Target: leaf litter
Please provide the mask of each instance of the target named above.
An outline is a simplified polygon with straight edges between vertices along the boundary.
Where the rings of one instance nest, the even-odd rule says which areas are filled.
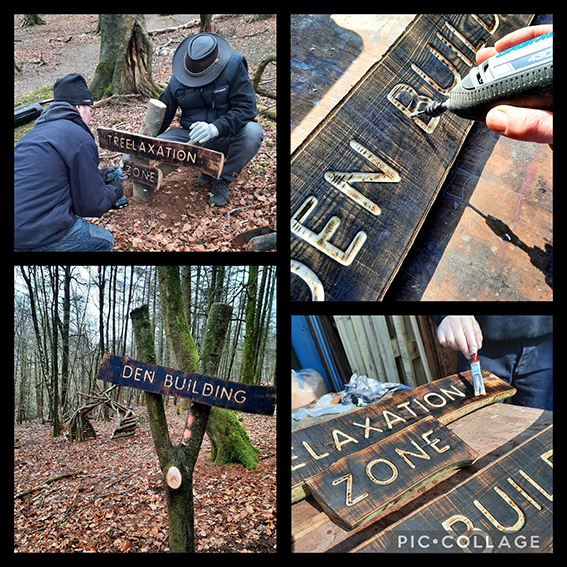
[[[55,476],[80,470],[82,474],[61,479],[36,492],[28,500],[14,498],[14,552],[167,552],[169,548],[166,506],[161,474],[150,431],[145,408],[137,408],[141,423],[133,437],[110,441],[114,425],[100,420],[92,420],[98,438],[80,443],[69,443],[65,437],[51,438],[51,425],[31,424],[14,425],[14,494],[42,485]],[[206,435],[194,472],[195,539],[197,552],[276,552],[276,417],[239,414],[240,418],[253,444],[262,450],[257,470],[249,471],[238,465],[213,465],[210,459],[210,443]],[[169,405],[166,410],[172,440],[181,440],[186,412],[177,415],[176,406]]]

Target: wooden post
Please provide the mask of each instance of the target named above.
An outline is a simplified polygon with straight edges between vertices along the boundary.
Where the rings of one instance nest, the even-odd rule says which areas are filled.
[[[147,111],[138,134],[154,137],[157,135],[162,124],[166,109],[166,105],[157,99],[150,99]],[[144,203],[148,201],[153,197],[154,187],[133,180],[133,197],[136,202]],[[147,166],[149,165],[149,160],[141,157],[133,157],[133,162]]]

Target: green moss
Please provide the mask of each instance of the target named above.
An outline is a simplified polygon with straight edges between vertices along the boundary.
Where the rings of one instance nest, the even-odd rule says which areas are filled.
[[[112,84],[109,84],[104,90],[102,98],[106,98],[111,96],[113,93],[113,89]]]
[[[241,463],[247,470],[255,470],[257,467],[258,458],[256,454],[262,452],[252,445],[246,432],[239,422],[234,412],[217,408],[212,408],[207,431],[211,440],[211,460],[216,464]]]

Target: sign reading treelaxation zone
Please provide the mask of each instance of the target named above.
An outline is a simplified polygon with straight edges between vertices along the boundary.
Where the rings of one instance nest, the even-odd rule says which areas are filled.
[[[126,357],[122,357],[105,354],[97,376],[101,380],[160,394],[172,395],[191,399],[201,403],[226,409],[258,414],[273,415],[276,401],[276,387],[250,385],[172,369],[138,361]]]

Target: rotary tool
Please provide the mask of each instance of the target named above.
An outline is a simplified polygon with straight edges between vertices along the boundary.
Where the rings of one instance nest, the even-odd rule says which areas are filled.
[[[438,116],[448,110],[460,117],[473,120],[484,121],[489,110],[499,105],[505,105],[546,110],[553,110],[553,31],[503,51],[485,61],[477,67],[471,70],[467,76],[451,90],[446,100],[420,104],[420,108],[409,117],[416,117],[424,114],[434,117]]]

